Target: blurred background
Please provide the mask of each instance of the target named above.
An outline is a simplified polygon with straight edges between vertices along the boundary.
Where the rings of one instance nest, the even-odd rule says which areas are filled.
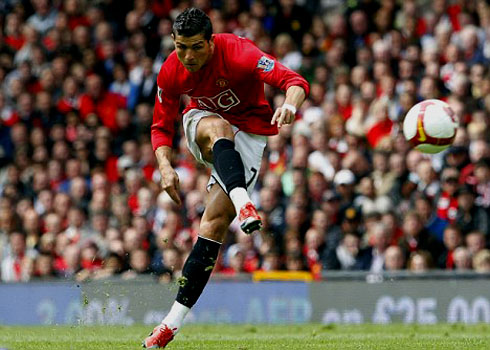
[[[160,176],[149,138],[159,68],[173,49],[172,20],[188,6],[200,7],[211,17],[215,33],[228,32],[249,38],[283,64],[305,76],[312,90],[293,126],[283,126],[279,135],[270,137],[253,197],[265,224],[261,232],[248,236],[232,223],[212,279],[257,280],[264,278],[326,280],[330,273],[375,282],[392,272],[397,276],[487,276],[490,271],[490,135],[488,131],[490,106],[490,3],[482,0],[425,1],[365,0],[221,0],[174,1],[170,0],[1,0],[0,13],[0,283],[39,281],[149,280],[164,283],[176,281],[197,236],[203,210],[209,170],[196,164],[186,147],[179,118],[174,165],[180,177],[182,206],[178,208],[159,187]],[[417,102],[432,98],[447,101],[461,122],[453,147],[430,157],[410,148],[400,129],[405,113]],[[273,107],[282,106],[284,94],[268,86],[265,94]],[[269,275],[268,271],[289,271],[293,274]],[[486,314],[490,323],[490,304],[487,299]]]

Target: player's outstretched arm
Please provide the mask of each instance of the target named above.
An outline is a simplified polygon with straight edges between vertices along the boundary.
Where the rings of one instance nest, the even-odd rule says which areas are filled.
[[[296,112],[300,107],[306,98],[306,94],[303,88],[299,86],[290,86],[286,91],[286,98],[284,103],[281,107],[277,108],[275,112],[271,121],[271,125],[277,123],[278,128],[285,124],[290,124],[294,121]]]
[[[159,168],[161,175],[161,186],[178,205],[182,204],[179,194],[179,179],[177,174],[171,165],[171,161],[172,149],[167,146],[161,146],[155,150],[155,154],[158,162]]]

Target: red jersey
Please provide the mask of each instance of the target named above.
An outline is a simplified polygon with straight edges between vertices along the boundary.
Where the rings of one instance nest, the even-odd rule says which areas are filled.
[[[161,67],[157,80],[158,87],[151,131],[152,143],[154,150],[161,146],[171,146],[174,133],[174,122],[178,114],[181,95],[188,95],[191,101],[185,109],[184,114],[191,109],[200,109],[215,112],[241,130],[250,133],[262,135],[273,135],[278,133],[277,125],[270,125],[273,112],[264,95],[264,83],[285,90],[292,86],[300,86],[309,94],[309,86],[306,80],[295,72],[287,68],[274,59],[257,48],[250,40],[230,34],[216,34],[214,37],[215,49],[210,61],[197,72],[190,72],[182,65],[174,50]]]

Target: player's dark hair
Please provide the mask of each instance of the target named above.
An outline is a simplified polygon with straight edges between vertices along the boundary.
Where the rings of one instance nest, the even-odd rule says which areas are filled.
[[[177,17],[173,24],[173,31],[174,35],[181,35],[185,37],[189,37],[203,33],[206,40],[210,40],[213,32],[212,25],[210,18],[201,10],[197,8],[188,8]]]

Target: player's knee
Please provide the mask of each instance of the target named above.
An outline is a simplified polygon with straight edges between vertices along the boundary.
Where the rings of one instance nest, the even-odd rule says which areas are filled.
[[[204,237],[218,241],[222,241],[223,237],[227,230],[229,225],[229,221],[223,217],[218,217],[213,219],[207,220],[203,218],[200,224],[200,235]]]
[[[205,123],[201,125],[202,127],[201,132],[205,138],[209,140],[210,148],[218,139],[223,138],[227,138],[233,141],[234,137],[233,130],[229,122],[221,118],[217,117],[218,118],[205,118],[208,119]]]
[[[212,126],[212,128],[224,134],[232,133],[232,128],[230,123],[226,120],[222,118],[213,118],[211,122]]]
[[[212,153],[213,147],[216,141],[220,139],[225,138],[233,141],[234,137],[233,130],[229,122],[221,118],[217,117],[207,117],[209,118],[204,118],[199,122],[198,127],[196,141],[199,146],[204,159],[209,162],[212,162]]]

